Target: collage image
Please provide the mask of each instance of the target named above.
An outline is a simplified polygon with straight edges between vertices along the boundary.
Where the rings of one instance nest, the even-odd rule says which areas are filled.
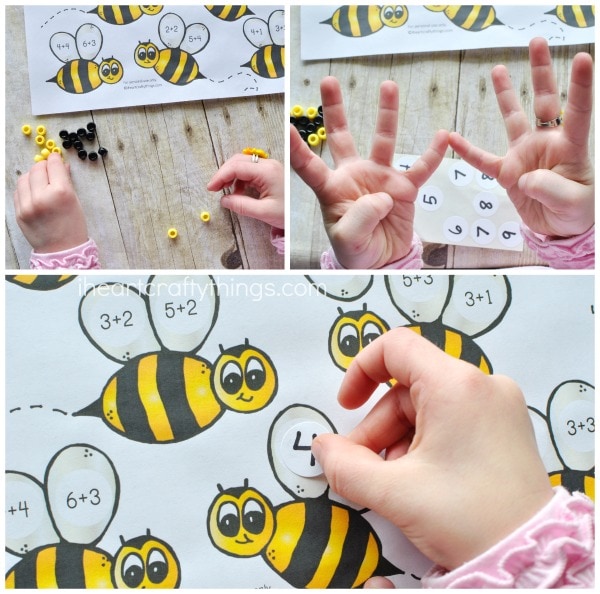
[[[4,5],[5,86],[4,381],[5,588],[262,589],[592,588],[595,582],[595,289],[595,4],[346,5],[332,4],[190,5]]]

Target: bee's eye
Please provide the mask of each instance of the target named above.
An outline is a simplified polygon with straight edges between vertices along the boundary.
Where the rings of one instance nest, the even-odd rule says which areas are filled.
[[[101,70],[101,74],[105,77],[109,76],[111,72],[111,68],[109,64],[103,64]]]
[[[340,329],[338,342],[339,348],[343,355],[351,357],[356,356],[360,349],[360,343],[356,326],[352,324],[344,324]]]
[[[144,563],[142,559],[138,554],[130,553],[124,558],[121,570],[121,576],[124,583],[130,588],[137,588],[142,582],[144,578]]]
[[[228,394],[236,394],[241,389],[243,382],[243,371],[237,363],[230,361],[223,368],[221,375],[221,384],[224,390]]]
[[[250,499],[244,504],[243,511],[243,524],[245,529],[251,534],[260,534],[264,530],[265,524],[265,512],[264,507],[261,503],[254,499]]]
[[[377,338],[382,335],[382,330],[379,326],[372,322],[369,322],[363,327],[362,332],[363,348],[372,342]]]
[[[263,387],[266,379],[266,374],[265,369],[261,361],[255,357],[250,357],[246,366],[246,383],[249,388],[256,391]]]
[[[143,47],[142,47],[138,49],[138,54],[137,54],[140,61],[145,61],[147,57],[147,53],[145,48]]]
[[[152,47],[149,47],[147,53],[148,57],[150,60],[154,60],[156,57],[156,49]]]
[[[232,502],[224,502],[218,510],[218,517],[217,522],[219,530],[223,536],[230,537],[237,535],[240,529],[240,519],[237,507]]]
[[[149,580],[155,584],[161,584],[168,575],[168,563],[164,553],[160,550],[155,548],[150,551],[148,558],[147,571]]]

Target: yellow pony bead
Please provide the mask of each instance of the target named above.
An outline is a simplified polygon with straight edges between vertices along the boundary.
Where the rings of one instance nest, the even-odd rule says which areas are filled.
[[[177,238],[178,234],[178,233],[177,229],[173,228],[168,229],[168,230],[167,234],[170,239],[174,239]]]

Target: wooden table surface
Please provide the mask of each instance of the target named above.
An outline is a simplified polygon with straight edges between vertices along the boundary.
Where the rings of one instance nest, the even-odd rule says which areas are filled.
[[[35,143],[20,132],[23,123],[45,124],[51,137],[58,139],[60,129],[74,130],[92,121],[96,123],[99,139],[109,152],[105,161],[81,162],[72,151],[68,155],[75,187],[87,217],[89,234],[98,243],[103,267],[114,269],[161,269],[236,268],[269,269],[284,267],[284,257],[277,254],[270,241],[270,227],[260,221],[236,215],[219,206],[220,193],[210,193],[205,189],[208,181],[223,162],[246,146],[260,146],[281,162],[284,158],[285,135],[284,94],[114,109],[35,117],[31,114],[23,13],[23,6],[8,6],[5,13],[6,53],[6,225],[5,264],[8,269],[27,268],[31,249],[18,227],[14,216],[13,197],[18,175],[28,170],[37,151]],[[203,210],[212,214],[209,224],[203,223],[198,216]],[[179,234],[175,241],[167,238],[167,229],[175,227]]]
[[[320,105],[319,84],[324,76],[333,75],[340,80],[349,122],[359,154],[368,156],[374,127],[380,82],[389,79],[396,81],[400,88],[400,114],[396,153],[421,154],[427,147],[437,129],[457,130],[473,143],[499,155],[506,153],[507,139],[490,78],[491,67],[502,62],[510,71],[514,87],[518,90],[526,112],[533,113],[532,104],[533,94],[527,48],[511,48],[405,54],[316,61],[300,61],[300,13],[298,7],[292,7],[291,20],[293,24],[291,34],[291,62],[288,70],[291,74],[291,105]],[[319,268],[319,257],[329,244],[323,225],[319,204],[312,191],[292,171],[290,183],[290,226],[291,246],[290,263],[292,268]],[[425,243],[424,258],[426,268],[493,268],[544,264],[527,247],[521,252]],[[578,51],[594,52],[593,45],[555,47],[551,49],[560,91],[564,100],[566,96],[572,58]],[[330,167],[334,165],[325,142],[318,151]],[[449,149],[445,157],[456,157]],[[590,144],[593,158],[593,140]]]

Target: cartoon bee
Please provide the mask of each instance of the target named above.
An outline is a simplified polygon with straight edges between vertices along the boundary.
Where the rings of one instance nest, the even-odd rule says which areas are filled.
[[[110,24],[117,25],[126,25],[139,19],[144,15],[155,15],[161,12],[164,6],[160,5],[100,5],[87,12],[91,14],[96,14],[104,21]]]
[[[388,324],[374,312],[368,310],[365,302],[362,310],[344,312],[342,308],[338,308],[339,316],[332,325],[329,336],[329,353],[335,365],[344,372],[350,364],[359,352],[374,340],[390,329]]]
[[[593,500],[595,499],[595,390],[593,385],[581,380],[570,380],[562,383],[553,390],[548,400],[545,415],[533,407],[529,407],[531,412],[536,413],[532,418],[539,448],[547,467],[554,469],[549,472],[550,483],[554,486],[561,485],[571,492],[582,492]],[[538,423],[539,418],[542,422]]]
[[[323,477],[306,479],[293,473],[283,477],[277,471],[286,467],[278,449],[284,435],[297,427],[309,424],[308,435],[299,436],[299,440],[306,440],[307,445],[297,446],[307,465],[311,465],[310,440],[314,427],[322,427],[321,431],[335,432],[333,425],[322,413],[309,406],[292,405],[280,413],[273,422],[269,434],[269,456],[273,465],[273,457],[278,457],[278,462],[272,466],[277,479],[287,492],[293,495],[295,501],[288,501],[276,506],[261,492],[249,486],[247,478],[241,487],[225,489],[218,485],[219,492],[209,508],[207,520],[209,537],[214,546],[225,554],[235,557],[250,557],[261,555],[265,562],[294,588],[342,588],[359,587],[372,575],[395,575],[405,573],[383,557],[380,539],[360,512],[342,503],[332,501],[328,496],[329,487]],[[304,425],[297,425],[300,419]]]
[[[250,68],[256,74],[264,78],[280,78],[284,76],[285,70],[285,19],[283,10],[278,10],[271,13],[267,22],[259,18],[255,17],[245,20],[243,28],[245,37],[254,47],[258,48],[249,61],[241,66]]]
[[[349,37],[364,37],[377,32],[384,27],[398,28],[405,24],[408,18],[408,10],[406,6],[396,5],[379,6],[375,5],[346,5],[337,9],[329,19],[320,23],[331,25],[334,30],[342,35]]]
[[[16,275],[6,275],[6,281],[31,290],[44,291],[53,290],[59,288],[75,279],[77,275],[46,275],[24,274],[20,274]]]
[[[145,296],[132,287],[115,283],[107,294],[103,292],[104,285],[90,289],[81,301],[79,317],[82,328],[91,343],[109,358],[123,365],[107,382],[99,399],[73,415],[100,417],[110,429],[132,440],[147,443],[169,443],[182,441],[199,434],[216,422],[227,409],[247,413],[263,409],[278,391],[276,371],[270,359],[264,352],[248,343],[222,351],[213,368],[208,361],[195,353],[203,344],[216,321],[219,301],[217,289],[211,277],[157,277],[150,278]],[[186,298],[174,299],[168,293],[178,292]]]
[[[157,46],[149,40],[145,43],[140,42],[135,50],[134,57],[136,64],[143,68],[153,68],[158,75],[169,83],[180,86],[186,85],[196,80],[205,78],[200,69],[193,55],[199,52],[208,44],[210,37],[209,31],[205,25],[200,23],[194,23],[186,27],[181,17],[173,13],[167,13],[160,20],[158,29],[160,39],[167,48],[159,50]]]
[[[166,542],[151,535],[148,529],[146,535],[136,537],[126,541],[121,537],[122,545],[115,556],[113,567],[113,580],[115,588],[141,589],[162,588],[179,588],[181,577],[180,563],[172,547]]]
[[[103,452],[88,444],[75,444],[62,449],[52,459],[47,467],[44,485],[28,474],[12,471],[6,471],[6,547],[8,551],[22,558],[5,576],[5,588],[112,588],[112,556],[96,546],[106,531],[116,512],[119,494],[119,480],[113,464]]]
[[[493,371],[490,361],[474,339],[495,327],[503,318],[511,302],[511,289],[507,278],[498,276],[477,277],[461,276],[403,275],[385,277],[386,289],[393,305],[409,322],[408,328],[428,339],[447,353],[475,365],[489,375]],[[377,314],[367,311],[365,303],[362,311],[344,314],[341,310],[329,333],[329,351],[335,365],[345,371],[358,352],[390,327]],[[332,292],[322,288],[328,281],[328,277],[308,278],[314,285],[318,282],[321,286],[320,292],[336,300],[340,299],[340,279],[335,280]],[[350,299],[347,290],[343,300]]]
[[[254,15],[254,13],[249,9],[247,5],[205,5],[205,8],[214,16],[222,20],[232,22],[230,21],[235,21],[245,16]]]
[[[453,24],[467,31],[478,32],[484,30],[493,25],[503,25],[503,23],[497,19],[495,10],[493,6],[485,5],[424,5],[429,10],[435,12],[443,12]]]
[[[559,5],[554,9],[545,13],[545,14],[554,15],[561,21],[567,25],[573,27],[582,28],[586,28],[595,26],[595,5],[591,4],[592,5]]]
[[[50,47],[53,54],[64,64],[53,78],[45,81],[55,83],[63,90],[69,93],[78,94],[88,93],[96,89],[104,83],[109,84],[117,84],[123,77],[123,65],[113,57],[102,60],[100,64],[94,62],[102,47],[102,34],[99,28],[92,24],[83,24],[77,31],[74,38],[71,34],[64,32],[54,33],[50,39]]]

